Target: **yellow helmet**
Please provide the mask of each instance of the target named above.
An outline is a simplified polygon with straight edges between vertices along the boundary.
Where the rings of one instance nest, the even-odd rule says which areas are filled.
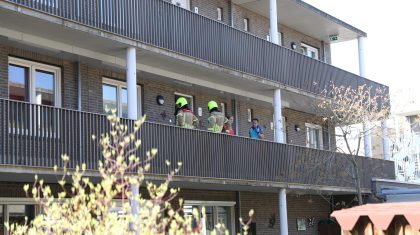
[[[218,106],[217,102],[216,102],[212,100],[213,101],[209,101],[208,104],[208,109],[209,111],[215,108],[218,108]]]
[[[188,104],[188,102],[186,98],[185,97],[181,97],[177,99],[176,104],[179,108],[180,108]]]

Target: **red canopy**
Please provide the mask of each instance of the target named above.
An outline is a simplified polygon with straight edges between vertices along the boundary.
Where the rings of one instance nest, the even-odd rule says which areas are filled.
[[[420,202],[403,202],[401,203],[393,203],[371,204],[364,205],[342,210],[335,211],[330,215],[336,218],[342,229],[346,231],[351,231],[354,227],[358,220],[362,216],[368,216],[369,218],[376,227],[382,230],[387,230],[394,217],[399,215],[404,216],[413,229],[420,230]]]

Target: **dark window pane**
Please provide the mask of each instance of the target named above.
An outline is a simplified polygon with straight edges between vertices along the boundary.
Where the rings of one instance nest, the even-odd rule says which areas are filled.
[[[9,75],[8,79],[9,87],[9,99],[23,101],[29,101],[29,93],[28,72],[28,68],[11,64],[10,63],[8,70]]]
[[[25,224],[25,217],[29,218],[28,219],[28,224],[34,219],[35,215],[35,206],[33,205],[10,205],[8,206],[9,212],[9,223],[12,224],[16,223],[21,225]]]
[[[35,103],[45,105],[54,106],[55,102],[55,93],[54,89],[55,83],[55,77],[54,73],[38,70],[36,70],[35,76],[36,82],[35,86],[36,94],[36,98]]]
[[[117,87],[115,86],[110,85],[106,84],[103,84],[103,104],[104,112],[108,111],[110,113],[113,109],[117,110]]]

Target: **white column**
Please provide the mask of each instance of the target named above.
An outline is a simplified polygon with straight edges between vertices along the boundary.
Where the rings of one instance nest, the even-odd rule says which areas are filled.
[[[280,235],[288,235],[288,227],[287,208],[287,202],[286,189],[280,189],[279,194],[279,206],[280,224]]]
[[[358,39],[358,48],[359,66],[359,75],[362,77],[366,77],[366,73],[365,54],[365,37],[359,36]]]
[[[372,157],[372,151],[371,134],[371,126],[369,122],[363,124],[364,140],[364,144],[365,156],[368,157]]]
[[[273,102],[274,110],[274,117],[275,137],[275,142],[280,143],[284,143],[283,127],[282,112],[281,89],[276,89],[274,92]]]
[[[136,49],[133,47],[129,47],[131,48],[127,48],[126,55],[126,60],[127,86],[128,118],[133,120],[137,120],[138,119],[137,108],[138,107],[137,100],[137,91],[136,60]]]
[[[270,10],[269,8],[270,14],[270,41],[276,44],[279,44],[278,29],[277,7],[277,0],[269,0],[270,2]]]
[[[388,122],[389,121],[386,120],[382,121],[382,126],[381,124],[382,130],[382,138],[383,146],[384,160],[390,160],[390,148],[389,144],[388,127]]]
[[[362,77],[366,77],[366,73],[365,54],[365,41],[366,37],[359,36],[358,39],[358,47],[359,67],[359,75]],[[372,152],[371,135],[370,130],[371,128],[369,123],[365,123],[363,126],[363,131],[365,134],[364,138],[364,142],[365,156],[368,157],[372,157]]]

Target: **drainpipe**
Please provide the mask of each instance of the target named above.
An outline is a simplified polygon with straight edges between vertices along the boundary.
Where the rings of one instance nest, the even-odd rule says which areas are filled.
[[[365,43],[366,37],[360,36],[358,38],[358,48],[359,68],[359,75],[362,77],[366,77],[365,56]],[[372,157],[372,153],[371,134],[371,127],[370,123],[364,123],[363,127],[364,137],[364,144],[365,156],[368,157]]]
[[[79,122],[79,146],[79,164],[83,164],[84,163],[83,158],[84,146],[83,145],[83,131],[82,112],[82,84],[81,65],[79,61],[77,63],[77,83],[78,89],[77,87],[78,93],[78,106],[79,116],[78,114]]]

